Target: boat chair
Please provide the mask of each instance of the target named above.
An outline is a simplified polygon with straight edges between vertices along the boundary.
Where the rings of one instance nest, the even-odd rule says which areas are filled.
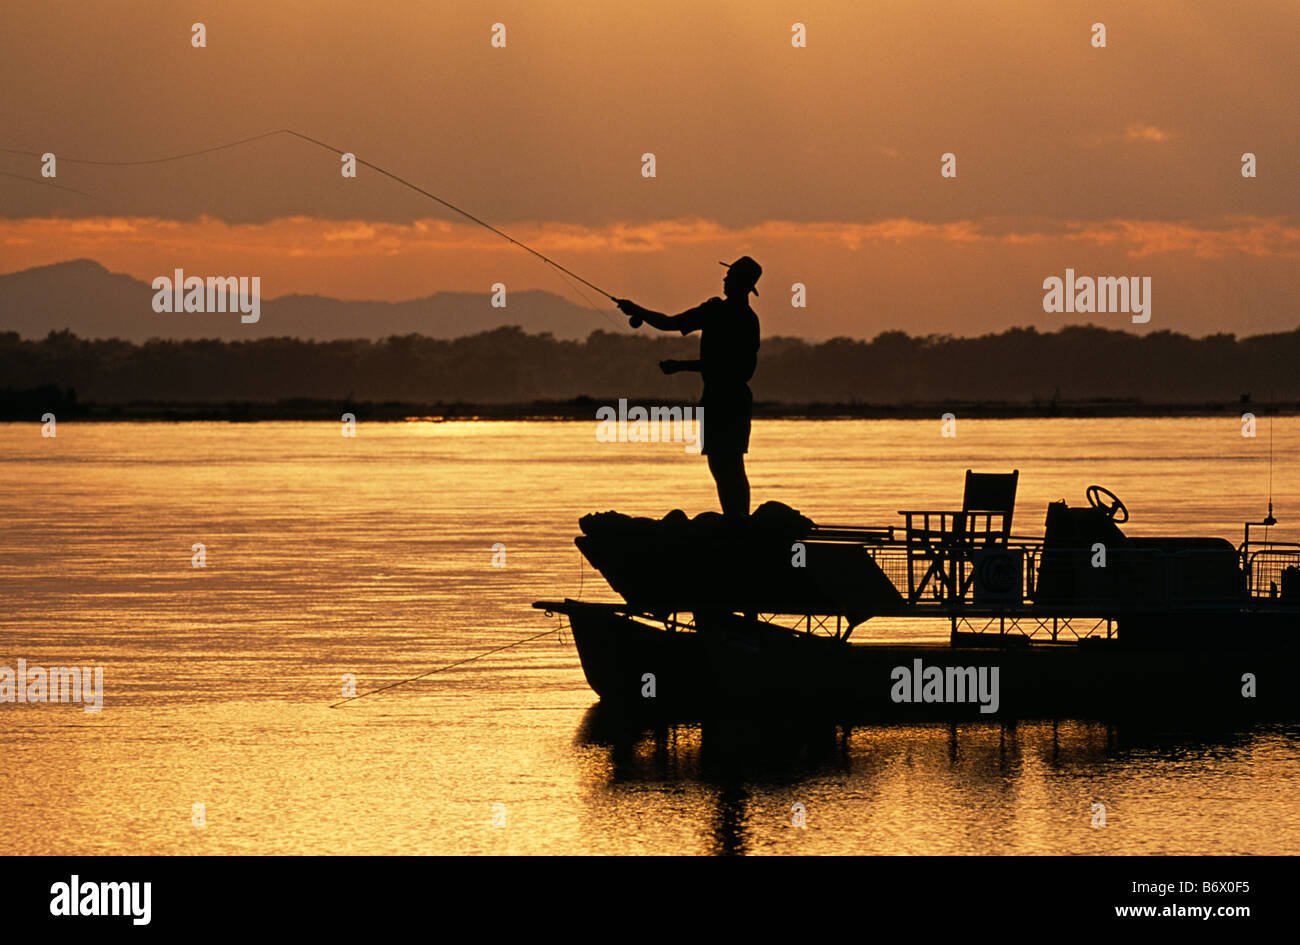
[[[908,572],[909,604],[921,601],[928,591],[931,600],[942,603],[963,602],[974,578],[973,560],[975,553],[994,546],[1006,546],[1010,537],[1019,470],[1006,474],[985,474],[966,470],[962,510],[899,510],[905,519]]]

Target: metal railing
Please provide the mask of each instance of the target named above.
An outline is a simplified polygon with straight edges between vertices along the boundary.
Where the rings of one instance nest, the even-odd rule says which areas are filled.
[[[856,544],[863,548],[908,605],[922,608],[1016,610],[1032,607],[1039,611],[1070,609],[1091,614],[1144,610],[1229,609],[1270,601],[1300,606],[1300,542],[1249,542],[1232,551],[1228,546],[1208,548],[1150,547],[1139,535],[1106,549],[1104,566],[1090,547],[1047,546],[1041,538],[1012,535],[1005,544],[909,539],[905,527],[863,528],[844,526],[817,526],[809,537],[815,540]],[[1019,589],[1001,599],[979,599],[981,589],[974,573],[978,555],[998,550],[1019,558]],[[1289,567],[1298,569],[1284,583]]]
[[[1279,599],[1282,594],[1284,572],[1289,568],[1300,568],[1300,543],[1280,542],[1252,542],[1239,547],[1246,576],[1249,596],[1253,599]]]

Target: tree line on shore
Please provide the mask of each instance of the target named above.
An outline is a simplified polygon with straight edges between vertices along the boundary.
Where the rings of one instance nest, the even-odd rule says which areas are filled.
[[[658,361],[697,357],[697,338],[595,331],[584,341],[563,340],[514,328],[499,329],[446,341],[412,334],[380,340],[311,341],[279,337],[241,342],[154,340],[141,344],[116,339],[88,340],[63,331],[32,341],[12,332],[0,333],[0,375],[11,399],[25,389],[56,388],[84,403],[160,402],[175,403],[265,402],[297,398],[375,402],[508,404],[587,397],[614,402],[620,397],[688,402],[699,397],[698,375],[663,376]],[[987,401],[1017,403],[1134,400],[1152,403],[1266,402],[1300,400],[1300,331],[1239,338],[1227,333],[1197,338],[1163,330],[1140,334],[1089,326],[1074,326],[1047,333],[1024,327],[971,338],[886,331],[869,341],[845,338],[816,342],[784,337],[764,338],[752,387],[757,400],[795,404],[892,404]]]

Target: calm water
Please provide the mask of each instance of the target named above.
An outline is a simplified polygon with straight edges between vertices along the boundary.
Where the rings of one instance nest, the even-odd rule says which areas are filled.
[[[347,672],[362,692],[556,626],[528,604],[539,598],[611,596],[571,544],[580,514],[612,508],[641,515],[714,507],[705,462],[674,444],[599,444],[594,423],[362,424],[355,439],[343,439],[338,424],[61,424],[51,440],[34,424],[0,426],[0,666],[103,665],[104,710],[95,716],[74,705],[0,704],[0,830],[8,853],[1294,853],[1300,840],[1300,731],[1281,725],[1213,735],[1138,731],[1074,721],[773,731],[686,726],[630,734],[606,725],[569,641],[554,635],[333,710]],[[756,501],[778,498],[825,522],[894,523],[897,509],[959,503],[964,469],[1021,469],[1016,532],[1039,533],[1049,500],[1079,503],[1090,481],[1112,488],[1131,508],[1130,534],[1208,534],[1240,540],[1242,520],[1262,517],[1268,493],[1268,427],[1251,441],[1233,419],[959,421],[957,438],[941,439],[938,422],[758,422],[749,463]],[[1300,420],[1279,419],[1273,432],[1276,536],[1300,539]],[[857,635],[919,634],[915,627],[867,627]],[[1093,803],[1107,805],[1107,827],[1091,827]],[[193,543],[206,545],[207,568],[191,567]],[[806,806],[807,828],[791,827],[793,804]],[[496,542],[506,545],[506,567],[492,566]],[[194,804],[204,804],[206,827],[192,825]]]

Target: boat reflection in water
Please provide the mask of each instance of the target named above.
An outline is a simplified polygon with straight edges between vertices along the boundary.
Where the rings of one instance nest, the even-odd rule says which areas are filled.
[[[1152,853],[1231,851],[1223,847],[1222,818],[1231,816],[1230,783],[1240,768],[1285,763],[1296,733],[1295,726],[1268,725],[1247,730],[1163,730],[1137,724],[1082,721],[896,723],[871,725],[722,718],[689,723],[631,722],[615,707],[600,703],[585,713],[574,744],[599,758],[604,775],[588,797],[595,817],[614,809],[658,826],[676,819],[695,836],[699,853],[740,854],[769,852],[998,854],[1060,852],[1115,853],[1117,842]],[[1296,817],[1279,805],[1277,825],[1284,832]],[[1242,851],[1263,840],[1242,836]]]

